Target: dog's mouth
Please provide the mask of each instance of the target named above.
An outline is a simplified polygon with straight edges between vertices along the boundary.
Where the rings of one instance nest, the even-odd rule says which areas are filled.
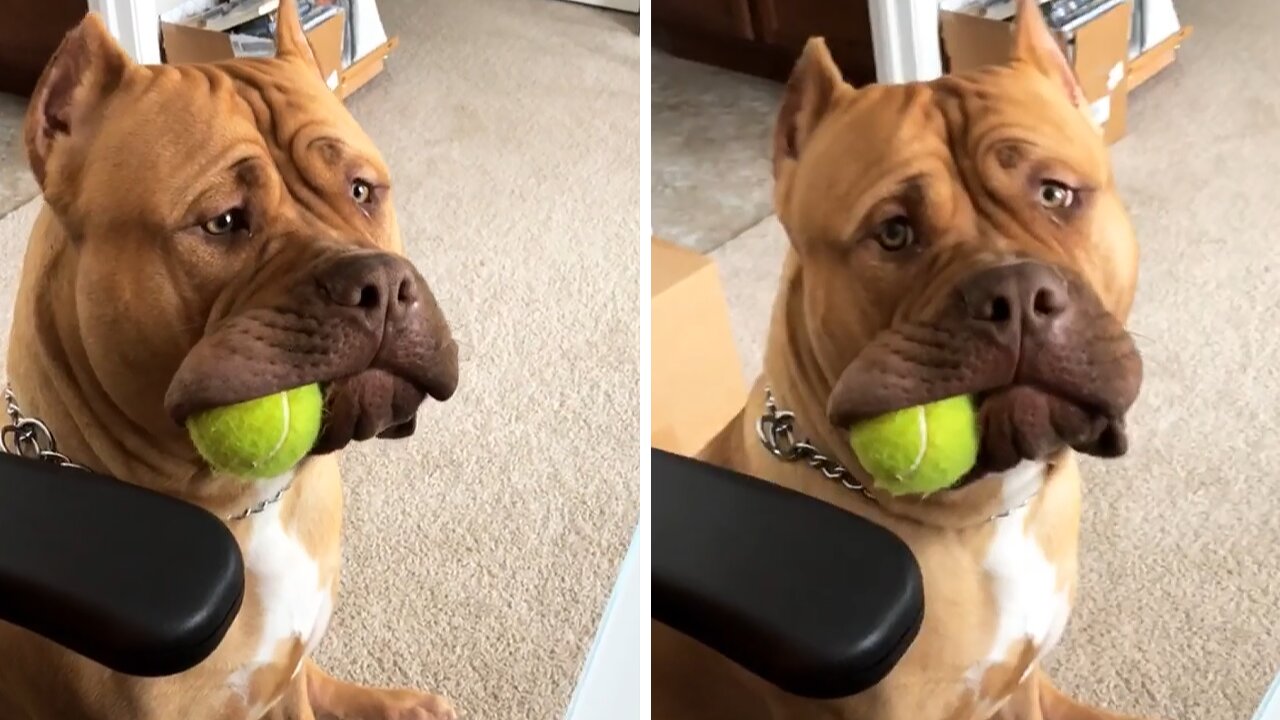
[[[270,342],[250,343],[238,326],[259,326],[247,319],[203,340],[188,356],[167,391],[166,404],[171,418],[178,424],[203,411],[248,400],[311,383],[320,383],[325,397],[322,431],[312,454],[324,454],[338,450],[353,442],[375,438],[402,438],[414,434],[418,409],[430,398],[440,402],[450,398],[457,386],[457,347],[451,339],[430,348],[401,349],[398,353],[379,348],[372,359],[361,358],[366,353],[334,352],[320,357]],[[260,326],[248,336],[267,336]]]
[[[166,391],[165,404],[170,417],[180,425],[197,413],[317,382],[324,391],[325,402],[322,432],[312,454],[335,452],[352,442],[375,438],[403,438],[415,432],[417,411],[429,397],[441,402],[452,396],[458,383],[458,351],[447,323],[419,275],[401,260],[366,254],[340,259],[321,271],[319,282],[307,277],[282,303],[241,312],[219,323],[189,351]]]
[[[1124,416],[1138,395],[1142,373],[1141,359],[1129,334],[1089,291],[1077,286],[1071,289],[1072,310],[1046,329],[1014,314],[1005,324],[977,320],[962,302],[931,321],[899,325],[883,332],[844,369],[828,401],[828,420],[845,429],[882,414],[963,394],[975,398],[981,443],[977,463],[966,479],[1007,470],[1023,460],[1041,460],[1065,446],[1100,458],[1124,455],[1128,446]]]
[[[457,386],[457,349],[453,341],[417,354],[418,360],[409,368],[385,362],[379,357],[361,367],[337,354],[320,362],[295,363],[285,360],[256,362],[255,358],[272,355],[287,357],[288,353],[268,344],[251,349],[241,346],[236,354],[219,352],[229,339],[213,335],[191,352],[170,387],[165,400],[171,417],[178,424],[203,411],[248,400],[311,383],[320,383],[324,397],[324,413],[321,434],[311,454],[325,454],[341,449],[353,442],[375,438],[398,439],[414,434],[418,410],[429,398],[443,402],[451,397]]]

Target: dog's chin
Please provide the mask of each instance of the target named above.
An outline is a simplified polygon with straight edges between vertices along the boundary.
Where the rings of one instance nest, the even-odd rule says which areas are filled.
[[[324,384],[325,398],[324,420],[320,436],[311,454],[322,455],[341,450],[351,443],[376,438],[395,439],[411,436],[416,428],[416,413],[429,394],[413,383],[387,371],[376,369],[369,369],[354,375],[329,382]]]

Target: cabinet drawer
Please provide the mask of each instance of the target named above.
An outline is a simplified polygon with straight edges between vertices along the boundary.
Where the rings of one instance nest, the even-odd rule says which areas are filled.
[[[655,23],[671,28],[676,28],[714,36],[750,39],[754,36],[749,0],[653,0],[651,9]]]

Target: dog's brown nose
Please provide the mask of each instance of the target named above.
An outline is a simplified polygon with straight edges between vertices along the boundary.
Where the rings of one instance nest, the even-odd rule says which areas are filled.
[[[392,321],[402,318],[419,299],[418,280],[413,268],[407,260],[391,254],[370,253],[337,258],[320,272],[317,278],[321,292],[330,303],[346,308],[351,308],[364,315],[373,323]]]
[[[979,322],[993,325],[1000,330],[1042,335],[1055,327],[1070,310],[1070,298],[1066,280],[1052,267],[1040,263],[1027,261],[986,269],[972,276],[960,289],[970,318]]]

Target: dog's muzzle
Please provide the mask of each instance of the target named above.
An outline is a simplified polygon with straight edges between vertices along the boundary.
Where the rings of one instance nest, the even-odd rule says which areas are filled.
[[[958,395],[973,395],[978,402],[983,446],[975,473],[1003,471],[1023,459],[1040,459],[1064,444],[1093,455],[1114,456],[1126,452],[1123,416],[1136,398],[1141,381],[1141,360],[1128,333],[1083,281],[1062,268],[1036,262],[1022,261],[978,270],[957,285],[953,297],[934,318],[898,325],[881,333],[842,373],[828,402],[830,422],[844,428],[881,414]]]

